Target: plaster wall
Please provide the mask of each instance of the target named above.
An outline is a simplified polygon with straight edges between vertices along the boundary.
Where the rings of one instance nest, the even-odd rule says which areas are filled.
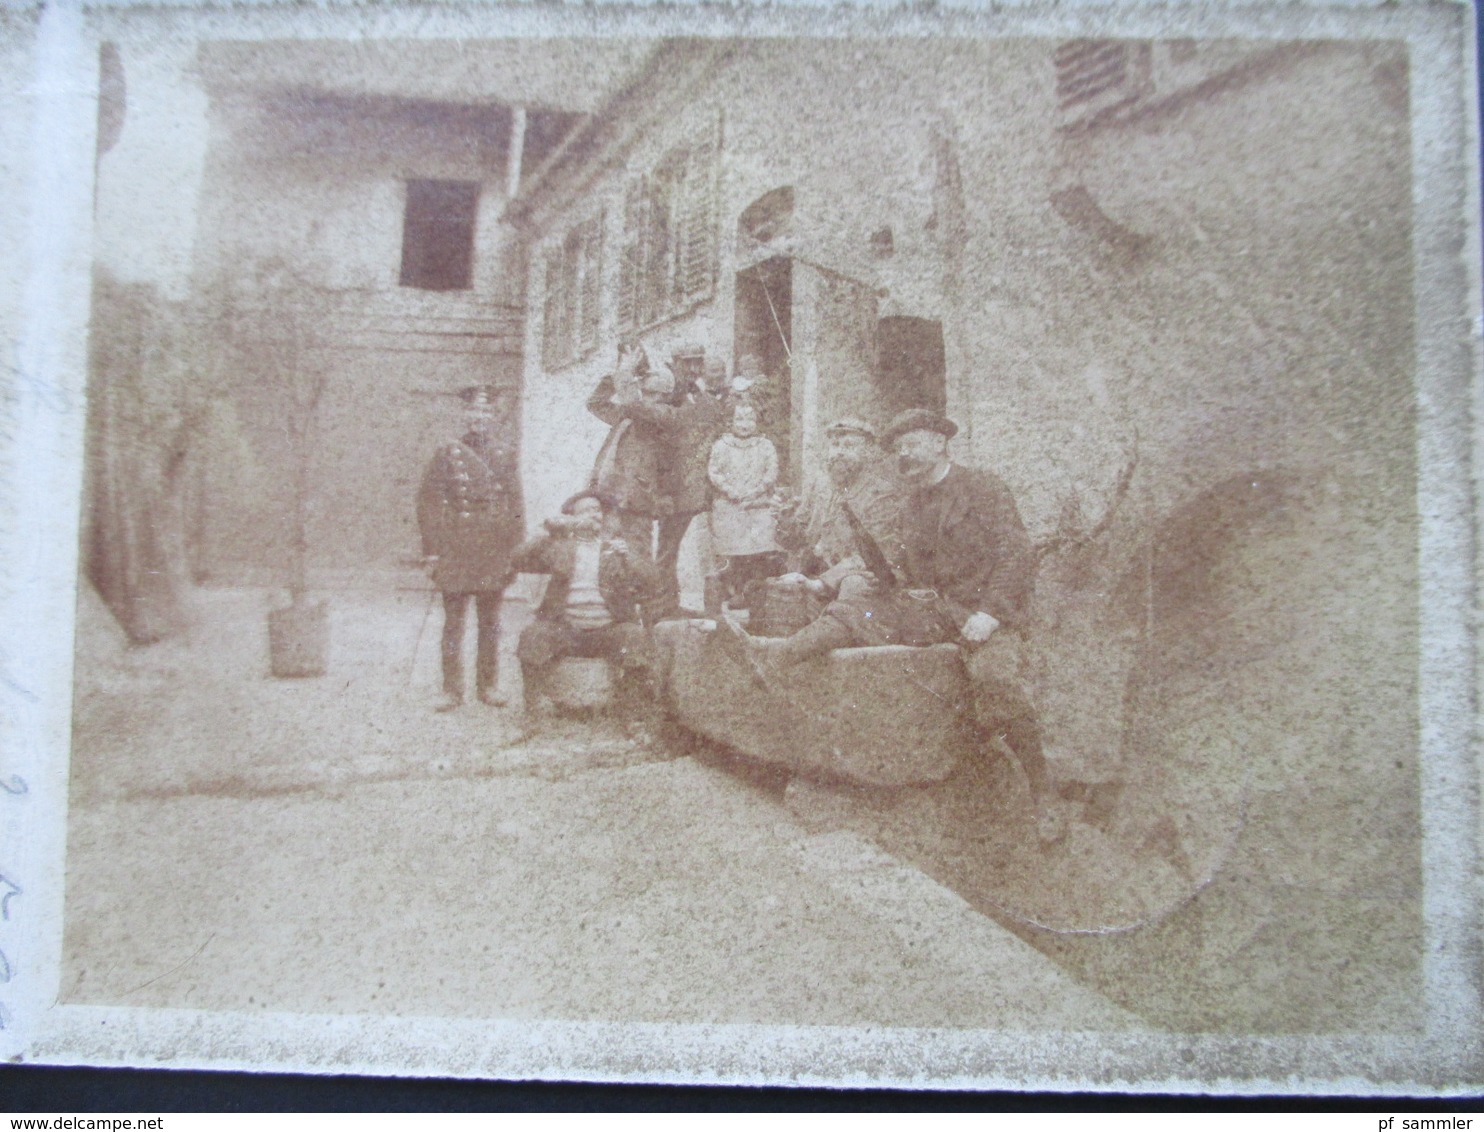
[[[498,218],[504,204],[505,118],[501,109],[306,95],[300,92],[224,88],[213,95],[211,150],[204,179],[201,234],[195,248],[194,287],[205,309],[224,320],[206,330],[214,339],[217,364],[232,369],[229,385],[262,492],[211,509],[213,560],[227,575],[251,576],[282,560],[292,500],[291,478],[273,473],[291,461],[285,417],[294,412],[281,387],[286,355],[273,326],[275,309],[296,315],[301,325],[300,370],[323,373],[326,382],[314,425],[309,541],[312,564],[337,581],[404,569],[419,553],[414,504],[419,477],[435,446],[459,433],[458,403],[450,396],[465,385],[494,382],[510,389],[508,437],[512,467],[519,441],[514,409],[519,343],[519,258]],[[472,180],[482,184],[470,290],[437,292],[399,286],[405,183],[410,179]],[[228,330],[227,311],[254,312]]]

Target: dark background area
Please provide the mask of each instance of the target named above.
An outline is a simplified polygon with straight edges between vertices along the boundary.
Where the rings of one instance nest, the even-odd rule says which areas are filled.
[[[0,1110],[19,1112],[129,1112],[133,1113],[243,1111],[746,1111],[876,1111],[1141,1112],[1173,1111],[1300,1112],[1343,1111],[1484,1112],[1479,1098],[1430,1100],[1378,1097],[1258,1097],[1236,1098],[1147,1095],[973,1093],[811,1089],[682,1087],[289,1076],[291,1075],[7,1066],[0,1069]]]

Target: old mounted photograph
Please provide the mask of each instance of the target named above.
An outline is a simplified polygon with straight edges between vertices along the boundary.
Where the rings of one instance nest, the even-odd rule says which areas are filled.
[[[27,1062],[519,1079],[1112,1091],[1459,1093],[1482,1085],[1474,469],[1480,279],[1473,9],[1461,3],[1057,6],[1001,9],[204,6],[4,9],[0,193],[15,204],[2,303],[10,348],[0,484],[9,515],[4,592],[0,1039]]]

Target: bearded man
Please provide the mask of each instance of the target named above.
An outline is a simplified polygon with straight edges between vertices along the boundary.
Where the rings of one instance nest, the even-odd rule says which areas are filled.
[[[812,595],[825,601],[837,595],[843,579],[866,571],[844,508],[850,507],[891,562],[900,563],[905,555],[901,534],[903,510],[908,492],[906,483],[878,448],[876,429],[858,417],[844,417],[826,427],[826,478],[811,485],[802,501],[780,518],[778,541],[790,554],[794,570],[783,579],[804,584]]]

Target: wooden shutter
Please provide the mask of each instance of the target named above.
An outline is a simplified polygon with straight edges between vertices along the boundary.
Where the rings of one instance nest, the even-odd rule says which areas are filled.
[[[718,170],[717,151],[714,139],[708,138],[689,150],[684,166],[683,180],[677,186],[675,237],[676,243],[675,299],[678,306],[686,307],[709,298],[713,290],[717,268],[718,238],[717,224]]]
[[[640,326],[648,326],[664,319],[669,312],[672,253],[671,224],[671,208],[674,197],[672,181],[663,175],[646,179],[643,197],[643,225],[642,267],[639,288],[640,299],[638,313]]]
[[[581,356],[595,350],[599,344],[600,324],[600,308],[602,289],[602,259],[603,217],[601,213],[582,224],[580,230],[582,234],[579,244],[579,311],[576,330],[577,345],[576,353]]]
[[[644,182],[642,178],[630,184],[626,194],[619,268],[619,281],[617,301],[617,322],[620,333],[631,332],[640,328],[640,287],[643,276],[643,249],[646,243],[643,228],[644,198]]]
[[[543,330],[542,357],[544,367],[549,370],[557,368],[564,361],[561,337],[562,283],[562,250],[561,245],[547,250],[545,257],[545,287],[543,311]]]

